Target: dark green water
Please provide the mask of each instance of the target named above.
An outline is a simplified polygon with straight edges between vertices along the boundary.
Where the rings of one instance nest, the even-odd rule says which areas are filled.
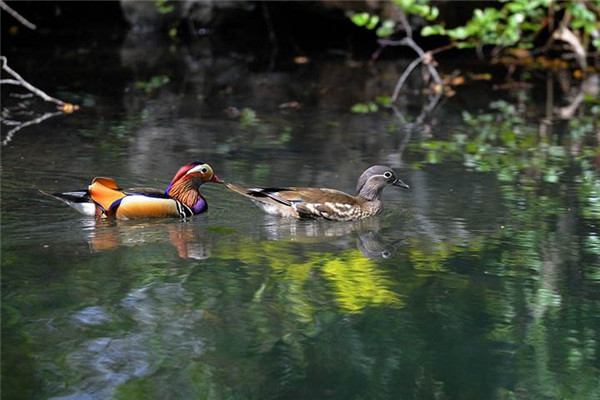
[[[418,124],[422,106],[419,94],[407,94],[401,101],[401,118],[386,111],[362,115],[350,112],[352,105],[389,92],[403,66],[381,63],[382,76],[338,61],[318,62],[283,72],[256,71],[243,60],[187,50],[168,63],[154,62],[151,52],[134,55],[125,43],[116,57],[112,52],[96,72],[69,61],[81,59],[76,51],[50,56],[39,70],[13,57],[23,73],[34,82],[51,73],[57,94],[85,106],[79,111],[19,130],[2,149],[2,399],[600,399],[600,180],[598,170],[598,105],[585,101],[572,118],[543,125],[547,94],[543,88],[499,93],[486,83],[466,85]],[[222,178],[245,185],[325,186],[352,191],[361,172],[371,164],[392,165],[411,190],[386,189],[384,214],[359,223],[301,222],[267,216],[248,202],[215,184],[202,187],[210,212],[188,221],[94,221],[37,192],[84,188],[95,175],[112,176],[123,186],[166,186],[179,166],[194,160],[209,162]],[[230,106],[253,109],[235,119],[223,111]],[[280,103],[300,101],[300,109],[279,108]],[[147,89],[152,76],[157,77],[157,89]]]

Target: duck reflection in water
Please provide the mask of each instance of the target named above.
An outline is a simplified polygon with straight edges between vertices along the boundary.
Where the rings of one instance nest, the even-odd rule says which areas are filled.
[[[353,242],[365,257],[371,259],[380,259],[389,258],[393,253],[397,244],[388,242],[382,239],[381,232],[381,220],[376,217],[348,222],[334,222],[319,220],[301,220],[290,218],[281,218],[265,214],[263,226],[268,238],[272,240],[320,244],[327,243],[346,248],[353,246]]]
[[[212,238],[196,225],[181,221],[175,221],[167,223],[156,221],[141,221],[95,220],[83,219],[85,238],[92,252],[99,252],[116,249],[125,246],[146,245],[150,243],[170,243],[176,250],[179,257],[183,259],[189,259],[202,260],[210,258],[212,247]]]

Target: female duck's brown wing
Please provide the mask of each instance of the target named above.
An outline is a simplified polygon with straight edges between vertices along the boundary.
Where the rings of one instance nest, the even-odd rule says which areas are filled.
[[[336,203],[355,204],[357,201],[355,197],[343,192],[337,190],[324,188],[296,187],[264,188],[245,188],[235,184],[227,183],[226,185],[230,190],[256,201],[273,202],[288,206],[298,203]]]
[[[279,191],[277,195],[284,199],[293,203],[297,202],[306,203],[331,203],[356,204],[357,201],[355,197],[339,190],[324,188],[300,187],[289,187]]]
[[[293,207],[301,218],[313,218],[318,217],[333,220],[344,221],[356,219],[361,217],[361,203],[359,199],[344,192],[332,189],[324,188],[289,188],[290,192],[280,192],[279,195],[293,203]]]
[[[298,218],[314,218],[318,217],[335,220],[348,220],[357,218],[360,208],[360,201],[353,196],[337,190],[324,188],[293,187],[281,188],[245,188],[232,184],[226,184],[229,189],[250,199],[267,213]]]

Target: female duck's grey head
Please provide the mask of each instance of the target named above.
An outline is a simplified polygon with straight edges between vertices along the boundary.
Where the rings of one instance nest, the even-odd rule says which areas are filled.
[[[371,200],[379,196],[382,190],[386,185],[391,184],[399,187],[408,188],[410,187],[400,180],[395,173],[390,167],[377,165],[369,168],[365,171],[363,173],[360,177],[357,184],[357,193],[363,197]]]

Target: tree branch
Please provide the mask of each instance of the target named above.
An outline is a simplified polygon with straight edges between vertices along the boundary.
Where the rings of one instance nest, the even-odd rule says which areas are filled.
[[[21,82],[17,80],[9,79],[0,79],[0,84],[8,84],[17,85],[21,85]]]
[[[10,68],[7,63],[7,58],[4,56],[0,56],[0,61],[2,64],[2,69],[8,73],[15,78],[18,82],[18,84],[24,87],[30,91],[34,93],[46,101],[52,102],[61,106],[65,104],[65,102],[47,95],[46,93],[30,84],[15,71]],[[9,82],[7,83],[14,84],[13,82]]]
[[[28,28],[32,30],[36,30],[36,25],[32,23],[25,18],[16,11],[9,6],[4,1],[0,0],[0,7],[4,10],[10,14],[22,24]]]
[[[400,45],[409,47],[417,53],[419,57],[411,62],[400,77],[396,85],[391,99],[392,103],[396,101],[399,95],[401,89],[407,79],[414,69],[422,62],[428,69],[431,76],[442,89],[443,85],[443,82],[433,63],[433,53],[430,51],[426,52],[412,39],[413,32],[405,13],[400,11],[399,19],[407,36],[401,40],[396,41],[385,39],[379,40],[380,45],[384,46],[387,45],[396,46]],[[446,48],[442,48],[440,51],[446,50]]]
[[[50,96],[41,90],[35,87],[29,83],[16,72],[9,67],[5,56],[0,56],[1,68],[16,79],[4,79],[0,80],[0,84],[10,84],[23,86],[23,87],[40,97],[46,101],[52,102],[58,105],[61,111],[69,113],[75,110],[79,109],[79,106],[68,103]]]
[[[394,46],[403,45],[411,48],[420,56],[411,62],[399,79],[396,85],[391,101],[395,102],[403,85],[410,74],[419,63],[423,62],[426,66],[433,79],[441,86],[443,86],[443,82],[436,68],[432,64],[432,52],[426,52],[410,37],[406,37],[399,41],[393,41],[384,39],[379,41],[381,44]]]
[[[61,111],[56,111],[51,113],[47,113],[35,119],[28,121],[22,123],[14,121],[8,121],[4,120],[3,123],[10,126],[16,126],[8,132],[4,140],[0,144],[4,146],[9,143],[12,139],[15,133],[24,128],[31,125],[38,124],[45,120],[55,116],[65,114]]]
[[[405,82],[408,77],[412,72],[412,71],[424,60],[420,57],[411,62],[407,68],[406,68],[401,76],[397,82],[396,86],[395,86],[393,94],[391,98],[391,102],[394,103],[398,98],[401,89]]]

